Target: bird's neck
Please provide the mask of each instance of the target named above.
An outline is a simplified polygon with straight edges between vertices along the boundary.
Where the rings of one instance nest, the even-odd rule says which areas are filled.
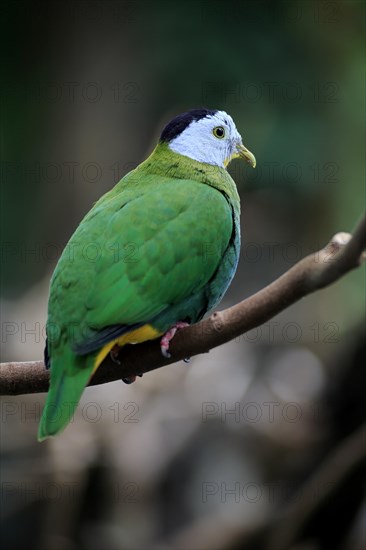
[[[227,195],[232,200],[239,201],[239,199],[235,183],[225,168],[200,162],[175,152],[170,149],[168,144],[160,142],[156,147],[148,158],[136,168],[136,171],[148,174],[154,174],[167,177],[188,180],[194,180],[211,186],[216,188]]]

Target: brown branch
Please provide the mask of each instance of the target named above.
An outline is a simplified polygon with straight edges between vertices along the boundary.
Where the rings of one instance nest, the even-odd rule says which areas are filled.
[[[114,363],[108,356],[97,371],[89,384],[93,385],[109,382],[139,373],[145,373],[188,357],[204,353],[235,338],[264,323],[306,295],[331,284],[353,269],[360,266],[366,246],[366,216],[357,227],[353,235],[342,233],[337,233],[323,249],[302,259],[283,275],[265,288],[234,306],[220,312],[213,313],[209,318],[178,332],[171,344],[171,359],[165,359],[161,354],[159,345],[155,340],[137,345],[130,345],[123,347],[120,353],[121,366]],[[3,363],[0,367],[0,395],[16,395],[43,392],[48,390],[49,374],[41,361],[16,363]]]

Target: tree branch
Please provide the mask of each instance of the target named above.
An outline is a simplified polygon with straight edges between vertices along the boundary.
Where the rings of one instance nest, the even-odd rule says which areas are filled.
[[[302,259],[283,275],[262,290],[232,307],[220,312],[213,313],[209,318],[178,332],[171,344],[170,350],[172,355],[171,359],[165,359],[161,354],[158,341],[150,341],[142,344],[125,346],[121,349],[119,357],[121,365],[114,364],[108,355],[90,381],[90,385],[94,385],[109,382],[140,373],[145,373],[189,357],[204,353],[235,338],[264,323],[303,297],[336,281],[344,275],[361,264],[366,246],[366,217],[364,217],[355,230],[353,236],[347,233],[337,233],[323,249]],[[16,395],[43,392],[48,391],[49,375],[42,361],[16,363],[4,363],[0,365],[0,395]]]

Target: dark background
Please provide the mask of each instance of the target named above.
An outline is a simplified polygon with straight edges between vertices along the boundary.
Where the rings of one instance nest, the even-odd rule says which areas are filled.
[[[3,2],[2,139],[2,361],[21,361],[42,358],[49,278],[65,244],[84,214],[101,195],[150,153],[165,123],[176,114],[194,107],[218,108],[231,113],[245,144],[257,157],[256,171],[236,161],[229,166],[242,198],[242,252],[238,273],[221,306],[226,307],[262,288],[305,255],[322,247],[336,231],[352,231],[364,208],[365,160],[365,6],[363,2],[193,1],[118,2],[110,1]],[[365,445],[358,432],[364,418],[364,268],[350,274],[331,287],[306,298],[259,329],[205,355],[146,375],[130,388],[118,382],[86,390],[74,421],[60,437],[43,444],[36,443],[36,430],[44,396],[2,397],[1,513],[4,547],[57,549],[226,548],[363,548],[365,532],[362,462]]]

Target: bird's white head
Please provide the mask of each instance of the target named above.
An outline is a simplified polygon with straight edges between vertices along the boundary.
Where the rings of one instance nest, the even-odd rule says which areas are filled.
[[[203,109],[195,109],[177,116],[165,127],[161,135],[161,141],[167,143],[172,151],[200,162],[222,167],[226,167],[232,159],[242,157],[255,168],[256,162],[254,155],[244,147],[241,136],[237,130],[234,122],[230,115],[223,111]]]

